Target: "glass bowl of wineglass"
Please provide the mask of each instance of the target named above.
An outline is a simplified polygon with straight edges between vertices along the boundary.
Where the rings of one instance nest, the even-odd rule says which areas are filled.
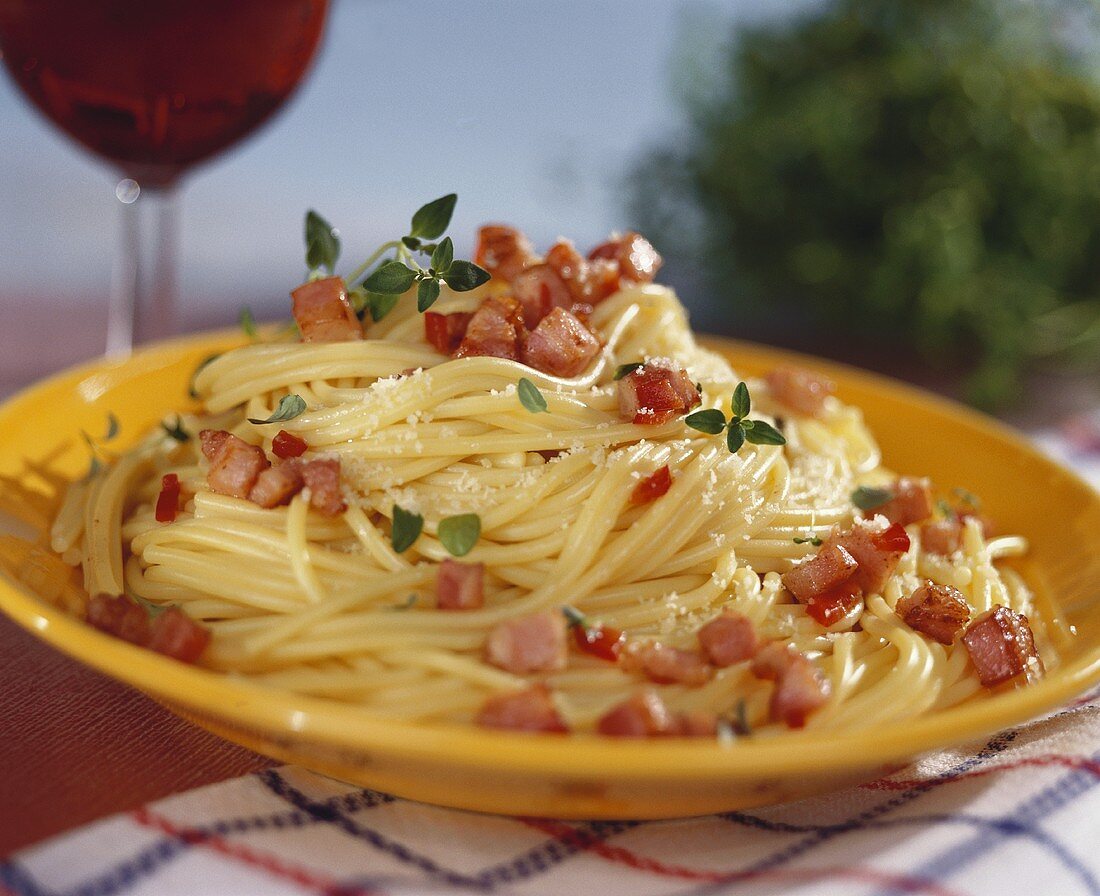
[[[35,0],[0,0],[0,51],[9,74],[34,106],[72,139],[112,165],[121,176],[115,192],[123,207],[121,233],[112,276],[107,345],[109,354],[126,351],[135,344],[174,332],[176,220],[174,195],[182,177],[195,166],[215,156],[259,127],[285,103],[305,74],[321,40],[328,0]],[[148,233],[139,226],[142,211],[151,217]]]

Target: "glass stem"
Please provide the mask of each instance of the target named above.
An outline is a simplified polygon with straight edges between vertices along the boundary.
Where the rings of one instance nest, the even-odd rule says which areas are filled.
[[[141,188],[133,180],[123,179],[115,188],[120,204],[119,242],[112,271],[106,347],[108,354],[127,354],[137,345],[173,334],[176,329],[175,313],[177,277],[178,212],[175,186]]]

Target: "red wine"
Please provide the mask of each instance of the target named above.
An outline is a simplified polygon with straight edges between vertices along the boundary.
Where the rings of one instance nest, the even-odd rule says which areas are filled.
[[[108,159],[140,183],[153,186],[170,184],[187,168],[219,152],[257,127],[285,101],[305,72],[320,39],[327,0],[0,0],[0,48],[7,68],[25,94],[49,118],[87,148]]]

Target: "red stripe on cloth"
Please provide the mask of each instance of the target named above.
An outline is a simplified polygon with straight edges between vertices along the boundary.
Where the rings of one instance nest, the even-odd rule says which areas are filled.
[[[329,877],[283,861],[275,856],[240,844],[234,844],[223,838],[198,829],[177,826],[167,819],[152,812],[146,807],[141,807],[128,813],[137,824],[154,829],[191,846],[202,846],[245,865],[264,871],[274,876],[327,896],[380,896],[380,891],[342,884]]]
[[[724,872],[694,869],[668,864],[652,858],[639,855],[625,848],[612,846],[598,838],[562,822],[533,818],[520,818],[523,823],[552,837],[564,844],[598,855],[602,858],[637,870],[668,877],[717,883],[737,883],[746,881],[771,879],[791,881],[812,881],[840,877],[883,886],[890,886],[903,892],[932,894],[932,896],[958,896],[955,892],[945,888],[935,881],[901,875],[892,875],[861,867],[824,867],[813,869],[765,869]]]
[[[936,786],[979,777],[999,772],[1028,767],[1059,767],[1086,771],[1100,779],[1100,763],[1087,757],[1055,754],[1045,754],[1040,756],[1027,758],[976,769],[937,779],[904,779],[900,780],[882,779],[860,785],[862,789],[881,791],[903,791],[917,787]]]

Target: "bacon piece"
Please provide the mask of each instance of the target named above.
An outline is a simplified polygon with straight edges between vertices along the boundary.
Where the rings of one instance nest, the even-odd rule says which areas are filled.
[[[1042,676],[1044,670],[1027,617],[1001,605],[997,605],[975,619],[967,628],[962,638],[982,685],[991,688],[1024,672],[1030,681]]]
[[[577,251],[571,241],[559,240],[549,251],[546,258],[546,264],[557,273],[568,289],[574,301],[595,305],[618,290],[620,278],[619,266],[616,262],[600,259],[589,262]]]
[[[272,445],[272,452],[278,457],[282,459],[295,458],[301,456],[308,448],[307,442],[299,437],[284,430],[280,430],[273,440]]]
[[[293,314],[304,342],[336,342],[363,339],[362,327],[348,301],[344,280],[339,277],[328,277],[303,284],[291,292],[293,303]]]
[[[558,272],[547,264],[537,264],[522,272],[513,282],[512,291],[515,298],[522,305],[524,322],[527,328],[532,329],[555,308],[570,308],[574,303],[572,292],[563,280]]]
[[[518,360],[526,332],[524,327],[520,305],[510,297],[486,298],[469,320],[465,333],[458,347],[453,354],[457,358],[475,356],[490,356]]]
[[[795,367],[781,367],[773,370],[766,375],[765,379],[774,398],[794,411],[811,416],[819,416],[823,410],[826,399],[835,393],[837,387],[831,380],[804,369]]]
[[[582,372],[600,351],[600,343],[586,326],[568,311],[562,308],[554,308],[527,337],[521,353],[522,362],[539,371],[561,377],[573,377]]]
[[[145,609],[124,596],[99,593],[89,599],[86,610],[86,621],[96,628],[128,642],[142,646],[148,643],[150,636],[150,628],[149,615]]]
[[[857,520],[848,533],[832,534],[821,550],[836,545],[844,548],[859,564],[852,579],[865,594],[880,593],[904,553],[909,549],[910,541],[904,527],[896,523],[888,524],[883,520]]]
[[[726,608],[719,615],[701,627],[697,634],[701,649],[709,662],[717,667],[726,667],[752,658],[758,649],[759,643],[753,623],[748,617]]]
[[[249,500],[258,505],[268,509],[287,504],[302,489],[304,482],[301,463],[293,459],[270,467],[260,472],[248,495]]]
[[[674,734],[678,736],[689,737],[714,737],[717,733],[717,717],[714,713],[703,710],[696,710],[685,712],[677,713],[674,718],[675,729]]]
[[[483,704],[476,717],[476,723],[483,727],[495,729],[541,732],[565,733],[569,730],[553,703],[550,689],[544,684],[540,683],[520,691],[492,696]]]
[[[180,495],[180,484],[178,474],[170,473],[162,476],[162,488],[158,496],[155,507],[155,519],[159,522],[171,522],[175,520],[177,514]]]
[[[904,526],[929,518],[933,510],[933,506],[930,482],[925,478],[900,477],[891,489],[894,497],[882,506],[874,509],[874,513],[881,514],[894,523],[898,523]]]
[[[825,703],[831,692],[829,682],[815,666],[800,652],[792,646],[778,642],[773,642],[759,650],[752,662],[751,671],[756,677],[776,682],[769,703],[770,717],[776,721],[781,721],[793,728],[804,727],[807,715]]]
[[[571,626],[575,643],[581,651],[610,662],[616,662],[625,643],[625,634],[619,629],[598,624],[592,625],[585,625],[579,624]]]
[[[310,491],[310,506],[325,516],[333,517],[343,513],[347,508],[342,496],[340,486],[340,460],[332,458],[324,458],[309,461],[301,466],[301,472],[304,484]]]
[[[635,232],[628,232],[620,237],[608,241],[594,248],[589,254],[589,260],[605,259],[617,262],[620,276],[624,279],[636,282],[652,282],[664,261],[646,238]]]
[[[653,359],[619,380],[618,399],[620,414],[623,418],[636,424],[659,425],[684,414],[702,402],[699,394],[686,371],[669,359]]]
[[[806,603],[813,598],[839,586],[854,575],[859,565],[850,553],[840,544],[826,543],[820,549],[815,556],[801,563],[781,576],[783,584],[800,602]]]
[[[456,351],[466,332],[470,320],[474,314],[467,312],[457,312],[446,314],[429,311],[424,313],[425,339],[440,353],[450,355]]]
[[[489,663],[516,674],[562,670],[566,664],[566,625],[564,617],[558,612],[542,611],[530,615],[506,620],[498,624],[489,634],[486,645],[486,656]]]
[[[236,436],[224,431],[202,430],[200,434],[201,448],[210,463],[207,479],[208,485],[216,493],[242,498],[247,498],[260,473],[271,465],[261,448],[248,444]]]
[[[831,627],[845,617],[860,600],[863,593],[855,577],[831,589],[811,597],[805,602],[807,614],[825,627]]]
[[[526,268],[536,261],[537,257],[529,240],[517,229],[502,225],[486,225],[479,228],[474,257],[474,262],[490,272],[493,277],[508,281],[512,281]]]
[[[183,611],[177,607],[169,607],[152,619],[150,636],[147,646],[157,652],[183,662],[190,663],[196,662],[204,651],[212,638],[212,634],[209,629],[193,620]]]
[[[667,464],[658,469],[653,473],[639,481],[632,491],[629,501],[630,505],[637,506],[649,503],[664,495],[671,487],[672,477]]]
[[[481,608],[484,603],[484,563],[466,563],[447,558],[442,561],[437,574],[436,587],[438,608],[448,610],[464,610]]]
[[[956,517],[925,524],[921,528],[921,543],[922,549],[928,552],[946,556],[952,554],[961,548],[962,525]]]
[[[656,692],[651,689],[645,689],[635,693],[631,697],[608,710],[597,722],[597,730],[600,734],[616,737],[638,738],[674,734],[678,728],[677,721]]]
[[[926,635],[944,645],[951,645],[969,619],[970,609],[962,594],[954,587],[926,581],[909,595],[900,599],[894,609],[909,627]]]
[[[705,661],[698,653],[668,646],[656,641],[650,642],[636,642],[627,646],[624,654],[625,664],[628,668],[638,669],[653,682],[660,684],[680,683],[692,687],[700,686],[710,678],[710,669]]]

